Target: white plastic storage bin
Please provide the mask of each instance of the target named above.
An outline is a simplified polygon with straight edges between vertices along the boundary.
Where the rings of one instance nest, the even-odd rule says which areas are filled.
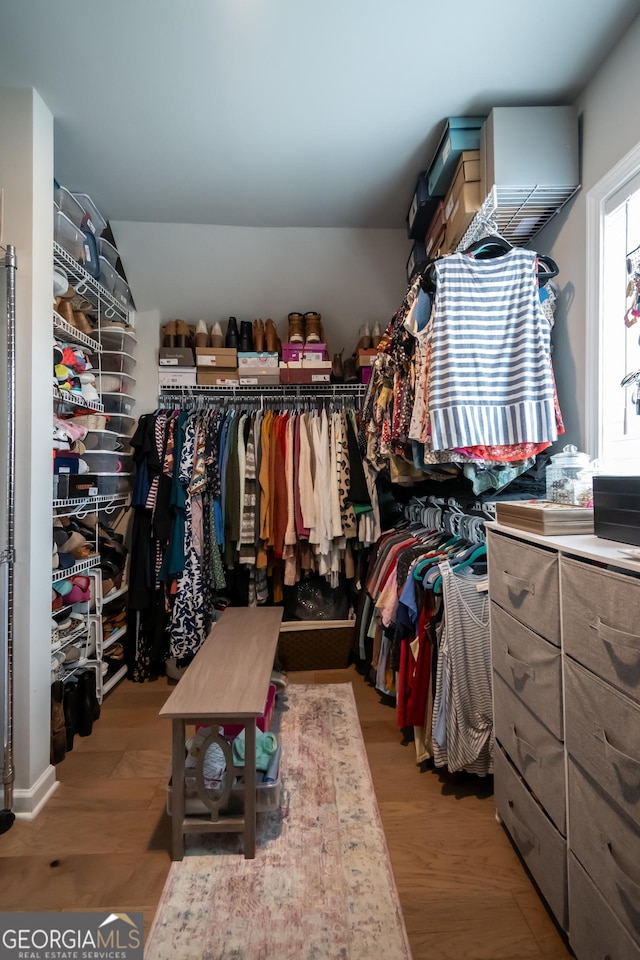
[[[101,353],[101,368],[103,373],[112,372],[130,375],[134,374],[136,363],[135,358],[126,352],[105,350]]]
[[[100,237],[107,225],[107,222],[94,203],[89,195],[82,193],[74,192],[73,196],[87,214],[91,222],[91,226],[96,236]]]
[[[103,255],[100,255],[99,259],[100,269],[100,281],[107,291],[113,295],[115,289],[117,274],[115,269]]]
[[[94,450],[110,451],[114,451],[122,449],[126,438],[121,437],[118,433],[111,430],[92,430],[88,432],[83,441],[87,452]]]
[[[132,457],[117,451],[91,450],[86,450],[82,457],[88,464],[90,473],[100,474],[101,473],[111,473],[115,474],[132,472],[133,466]]]
[[[82,227],[85,211],[83,207],[73,195],[73,194],[64,187],[60,185],[55,192],[55,200],[59,208],[72,222],[78,229]]]
[[[117,248],[104,238],[100,238],[98,241],[99,252],[101,256],[105,258],[111,265],[115,269],[119,254]]]
[[[132,412],[135,405],[135,399],[128,395],[115,392],[106,392],[102,394],[102,400],[105,412],[111,418],[109,425],[112,430],[119,433],[126,432],[114,426],[114,417],[111,415],[126,415],[131,417]]]
[[[134,331],[130,328],[107,327],[103,326],[100,332],[100,341],[104,350],[111,351],[122,351],[126,353],[131,354],[137,343]]]
[[[130,492],[132,484],[133,474],[119,473],[121,474],[108,474],[93,474],[96,478],[98,491],[98,495],[110,496],[125,495]]]
[[[136,382],[134,378],[124,373],[106,372],[96,375],[96,384],[97,388],[100,393],[114,393],[131,394],[134,390]]]
[[[123,278],[117,273],[114,287],[113,296],[124,308],[129,309],[131,305],[130,287]]]
[[[55,215],[54,226],[54,239],[61,246],[75,259],[80,263],[84,262],[84,236],[80,228],[73,223],[60,209]]]

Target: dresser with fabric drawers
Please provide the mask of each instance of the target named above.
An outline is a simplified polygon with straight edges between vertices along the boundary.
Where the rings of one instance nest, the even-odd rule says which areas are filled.
[[[495,798],[498,814],[551,912],[564,931],[578,960],[640,960],[640,562],[623,556],[624,545],[590,536],[546,537],[491,523],[488,539],[496,749],[495,762]]]

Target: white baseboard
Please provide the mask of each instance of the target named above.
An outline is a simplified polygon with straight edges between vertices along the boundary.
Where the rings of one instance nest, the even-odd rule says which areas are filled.
[[[31,788],[27,789],[15,789],[13,794],[14,806],[13,811],[17,819],[28,820],[35,819],[57,788],[59,784],[56,778],[54,765],[49,765]]]

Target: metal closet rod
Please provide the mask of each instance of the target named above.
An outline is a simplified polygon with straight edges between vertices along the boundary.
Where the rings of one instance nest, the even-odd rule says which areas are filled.
[[[218,405],[222,402],[244,402],[249,401],[255,403],[312,401],[318,399],[358,401],[365,395],[366,384],[318,384],[316,385],[231,386],[211,387],[201,386],[162,388],[160,392],[160,406],[179,408],[203,408]]]

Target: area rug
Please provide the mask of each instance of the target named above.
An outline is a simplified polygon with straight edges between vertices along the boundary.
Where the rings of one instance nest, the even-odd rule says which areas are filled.
[[[221,835],[188,836],[185,860],[172,864],[144,952],[145,960],[369,960],[378,956],[387,960],[410,960],[411,955],[350,683],[323,685],[290,685],[279,699],[274,723],[282,742],[282,800],[279,812],[258,815],[256,859],[244,860],[239,836]]]

